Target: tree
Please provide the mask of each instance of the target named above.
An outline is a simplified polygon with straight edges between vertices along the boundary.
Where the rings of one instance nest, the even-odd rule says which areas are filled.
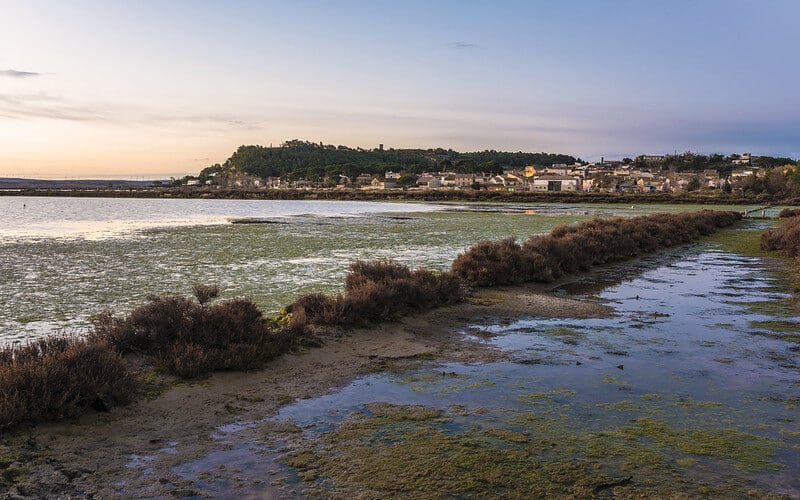
[[[413,175],[405,174],[406,175],[401,175],[398,180],[398,184],[401,186],[406,187],[413,185],[416,181],[417,177]]]

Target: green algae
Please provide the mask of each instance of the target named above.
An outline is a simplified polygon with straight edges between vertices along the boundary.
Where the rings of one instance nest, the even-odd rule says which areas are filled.
[[[761,241],[760,239],[761,231],[745,230],[741,228],[721,228],[711,235],[705,238],[707,241],[715,243],[724,251],[741,255],[753,257],[765,257],[771,253],[761,249]]]
[[[622,429],[622,433],[630,438],[648,438],[658,443],[667,445],[685,454],[708,456],[732,461],[738,470],[776,470],[782,466],[772,462],[768,459],[773,456],[779,446],[777,442],[768,438],[738,431],[734,429],[675,429],[665,422],[645,417],[634,420],[636,425]]]
[[[625,400],[613,403],[599,403],[595,406],[601,409],[605,409],[623,411],[639,411],[642,409],[641,406],[633,404],[632,402]]]
[[[311,496],[341,497],[355,495],[364,498],[494,497],[524,498],[554,496],[590,497],[612,487],[614,495],[656,497],[709,495],[716,496],[758,496],[764,492],[724,479],[717,484],[690,479],[680,471],[696,467],[701,456],[731,462],[736,468],[760,470],[776,468],[769,460],[777,445],[772,441],[732,429],[676,429],[664,422],[648,418],[634,419],[631,425],[600,431],[588,431],[565,424],[561,419],[540,416],[530,412],[517,412],[508,422],[521,430],[474,424],[464,427],[452,427],[450,417],[441,410],[416,406],[375,403],[361,412],[354,413],[334,430],[320,435],[281,457],[282,461],[295,469],[306,484],[305,494]]]
[[[586,333],[578,330],[562,326],[549,328],[542,333],[547,336],[554,337],[566,344],[571,345],[577,345],[580,339],[584,337]]]
[[[614,377],[607,376],[603,376],[602,382],[607,384],[614,385],[615,385],[621,388],[629,388],[630,384],[627,382],[618,379]]]
[[[523,392],[518,398],[520,402],[527,404],[540,404],[544,402],[550,402],[558,398],[570,397],[575,395],[575,391],[564,388],[559,388],[554,390],[539,392]]]
[[[800,322],[784,320],[770,320],[766,321],[751,321],[750,323],[751,327],[780,333],[789,332],[796,332],[800,331]]]
[[[723,403],[714,401],[698,401],[692,398],[688,397],[680,397],[676,402],[671,404],[673,406],[677,406],[687,410],[702,408],[720,408],[724,406]]]
[[[743,307],[752,313],[775,317],[789,317],[798,315],[798,301],[792,297],[771,300],[746,302],[732,302],[732,304]]]

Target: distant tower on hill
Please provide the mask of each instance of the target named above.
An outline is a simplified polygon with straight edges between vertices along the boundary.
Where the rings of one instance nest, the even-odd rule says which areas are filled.
[[[382,144],[379,144],[379,150],[382,151],[384,150],[384,144],[380,143]]]

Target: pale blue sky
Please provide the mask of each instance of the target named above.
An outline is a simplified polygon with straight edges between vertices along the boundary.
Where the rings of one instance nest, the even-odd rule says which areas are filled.
[[[194,173],[212,162],[223,162],[239,144],[275,144],[295,138],[366,147],[450,147],[463,151],[488,149],[563,152],[589,159],[675,151],[736,152],[800,157],[800,38],[797,34],[800,2],[792,0],[736,1],[353,1],[219,2],[147,0],[137,2],[0,0],[0,176],[148,175]]]

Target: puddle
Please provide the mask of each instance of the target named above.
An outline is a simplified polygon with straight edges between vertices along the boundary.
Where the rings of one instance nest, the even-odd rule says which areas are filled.
[[[195,488],[216,498],[276,498],[287,493],[271,482],[280,473],[285,473],[285,468],[274,461],[274,455],[263,447],[252,444],[241,444],[228,449],[216,451],[200,459],[174,467],[172,471],[180,476],[193,482]]]

